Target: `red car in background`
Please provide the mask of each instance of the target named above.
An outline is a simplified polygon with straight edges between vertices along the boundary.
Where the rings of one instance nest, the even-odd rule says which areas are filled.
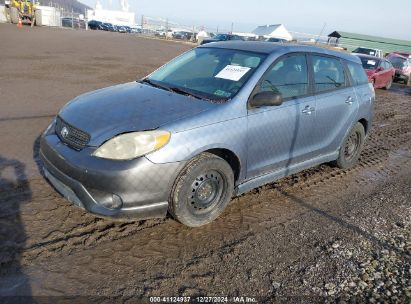
[[[403,81],[407,86],[411,86],[411,56],[409,53],[403,52],[393,52],[395,53],[390,53],[386,58],[391,62],[395,69],[395,81]]]
[[[394,79],[395,75],[395,69],[391,63],[391,62],[386,59],[372,56],[365,55],[361,55],[357,54],[360,59],[368,77],[369,81],[373,83],[374,88],[390,89]]]

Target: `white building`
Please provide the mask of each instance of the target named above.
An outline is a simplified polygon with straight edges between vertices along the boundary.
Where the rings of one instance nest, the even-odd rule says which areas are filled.
[[[127,0],[120,0],[120,5],[122,10],[115,10],[103,9],[101,2],[97,0],[95,10],[87,10],[87,20],[94,20],[104,22],[111,23],[115,25],[122,25],[133,26],[135,23],[135,13],[128,11],[129,7]]]
[[[97,9],[93,10],[88,10],[87,13],[87,19],[90,20],[94,20],[104,22],[111,23],[115,25],[124,25],[131,26],[135,24],[135,14],[131,12],[120,11],[101,9]]]
[[[290,42],[293,38],[289,31],[287,30],[283,24],[277,24],[273,25],[266,25],[257,27],[252,33],[258,36],[262,36],[265,38],[275,38],[284,39]]]

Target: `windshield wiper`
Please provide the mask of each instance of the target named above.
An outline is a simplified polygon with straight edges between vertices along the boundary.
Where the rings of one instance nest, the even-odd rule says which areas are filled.
[[[192,97],[198,99],[207,100],[211,100],[207,98],[199,95],[197,95],[185,90],[178,87],[169,87],[165,85],[161,85],[156,82],[154,82],[148,78],[145,78],[138,82],[142,83],[146,83],[154,87],[158,88],[172,92],[183,95]]]
[[[202,96],[194,94],[190,92],[185,90],[178,87],[169,87],[168,89],[173,92],[184,95],[193,97],[197,99],[204,99],[208,100],[208,99]]]
[[[145,78],[138,82],[142,83],[146,83],[154,87],[169,91],[171,90],[166,86],[163,86],[155,82],[154,82],[148,78]]]

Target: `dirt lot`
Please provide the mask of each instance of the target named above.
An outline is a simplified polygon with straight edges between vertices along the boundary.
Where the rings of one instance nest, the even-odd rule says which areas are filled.
[[[121,300],[149,300],[149,296],[205,295],[212,296],[252,296],[260,302],[300,302],[323,301],[323,297],[345,299],[352,297],[406,302],[411,300],[411,89],[397,84],[389,91],[378,90],[374,125],[358,166],[351,170],[340,170],[325,164],[255,190],[235,199],[223,216],[213,223],[202,228],[190,229],[170,219],[135,222],[116,222],[95,217],[71,205],[51,188],[38,172],[38,136],[63,104],[80,93],[114,84],[133,80],[150,72],[164,62],[186,50],[190,46],[169,42],[145,39],[114,33],[25,27],[20,31],[14,26],[0,24],[0,287],[0,295],[53,296],[97,296],[104,301],[106,295]]]

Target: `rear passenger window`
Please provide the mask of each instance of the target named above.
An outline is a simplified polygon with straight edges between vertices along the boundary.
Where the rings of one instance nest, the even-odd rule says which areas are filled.
[[[260,86],[260,91],[273,91],[281,94],[283,98],[295,98],[309,94],[308,93],[308,75],[307,64],[305,55],[293,55],[279,60],[264,77]]]
[[[313,64],[314,72],[315,88],[316,92],[322,92],[334,90],[345,87],[346,82],[343,65],[341,64],[340,60],[334,58],[319,56],[313,56]]]
[[[347,65],[352,78],[354,82],[354,85],[360,85],[369,83],[369,81],[364,69],[363,68],[361,64],[357,64],[352,62],[347,62]]]

